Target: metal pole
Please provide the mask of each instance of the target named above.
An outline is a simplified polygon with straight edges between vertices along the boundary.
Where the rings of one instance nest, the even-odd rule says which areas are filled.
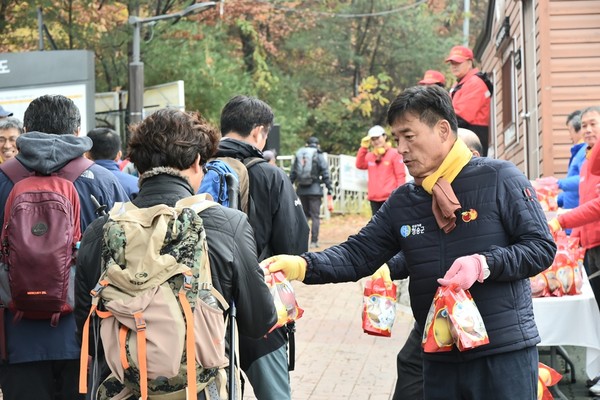
[[[464,46],[468,47],[469,43],[469,34],[470,12],[470,0],[464,0],[464,10],[463,31],[463,41]]]
[[[39,45],[39,49],[40,51],[44,50],[44,41],[43,34],[44,36],[43,25],[43,20],[42,7],[38,7],[37,10],[38,27]]]
[[[146,23],[175,18],[182,18],[216,5],[214,1],[192,4],[182,11],[174,14],[165,14],[147,18],[140,18],[137,16],[130,16],[128,20],[129,24],[133,25],[134,30],[133,34],[132,51],[132,61],[129,65],[129,123],[132,124],[140,122],[143,116],[144,73],[144,65],[140,58],[140,46],[141,26]]]
[[[132,52],[133,50],[132,61],[129,65],[129,102],[130,114],[129,123],[132,124],[142,121],[143,105],[144,81],[144,66],[140,59],[140,39],[141,23],[138,19],[138,17],[130,17],[130,22],[134,28]]]

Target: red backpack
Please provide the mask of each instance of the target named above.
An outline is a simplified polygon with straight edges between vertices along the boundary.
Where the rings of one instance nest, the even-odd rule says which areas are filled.
[[[14,320],[18,322],[21,318],[32,319],[49,319],[52,327],[56,326],[61,315],[72,312],[73,308],[74,257],[77,245],[81,237],[79,196],[73,183],[94,162],[79,156],[67,164],[60,170],[48,176],[36,175],[35,171],[28,171],[16,158],[0,164],[0,168],[14,184],[5,205],[3,229],[1,237],[0,292],[0,321],[3,320],[3,308],[8,307],[14,314]],[[0,329],[0,336],[4,335],[3,329]]]

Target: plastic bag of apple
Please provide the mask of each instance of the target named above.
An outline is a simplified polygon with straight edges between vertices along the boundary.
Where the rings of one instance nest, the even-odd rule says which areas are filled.
[[[298,306],[296,299],[294,290],[290,282],[286,279],[284,274],[280,271],[265,274],[265,280],[273,297],[274,302],[278,318],[277,323],[271,328],[270,332],[300,318],[303,314],[304,310]]]
[[[362,325],[364,333],[375,336],[390,337],[393,324],[396,317],[397,291],[397,287],[393,282],[388,288],[383,278],[379,278],[375,279],[367,278],[364,285],[363,298]]]
[[[430,353],[451,351],[455,345],[460,352],[490,343],[489,338],[482,318],[469,291],[461,289],[455,285],[445,287],[440,285],[435,294],[426,321],[422,341],[423,352]]]
[[[538,368],[538,379],[537,400],[550,400],[554,399],[554,398],[547,387],[553,386],[559,382],[563,376],[552,368],[540,362],[539,361]]]
[[[554,261],[550,267],[536,276],[530,278],[533,297],[544,297],[570,295],[580,294],[583,281],[583,249],[579,247],[579,238],[574,238],[566,235],[565,231],[559,231],[555,236],[555,241],[557,245],[557,252]]]

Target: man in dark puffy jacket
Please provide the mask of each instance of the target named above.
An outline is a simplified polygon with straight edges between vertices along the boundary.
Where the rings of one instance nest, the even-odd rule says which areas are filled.
[[[260,260],[275,254],[300,254],[307,250],[309,229],[307,222],[293,187],[283,170],[266,162],[260,162],[248,168],[249,196],[252,204],[248,212],[248,218],[255,235],[257,252]],[[252,386],[257,400],[291,400],[291,390],[289,381],[287,347],[288,339],[288,330],[294,328],[285,326],[271,332],[264,338],[258,340],[240,333],[240,364]],[[221,132],[224,136],[219,145],[217,157],[232,157],[241,161],[251,157],[261,157],[274,117],[272,110],[267,104],[256,98],[239,95],[229,100],[221,112]]]
[[[132,202],[138,207],[145,208],[160,204],[172,206],[180,199],[191,196],[198,190],[203,176],[202,169],[207,160],[214,155],[221,135],[195,114],[190,114],[174,109],[157,110],[134,128],[128,147],[128,154],[140,173],[140,191]],[[273,300],[258,264],[252,230],[244,213],[218,205],[200,212],[206,233],[213,286],[219,291],[228,302],[234,301],[237,308],[236,320],[240,334],[256,338],[262,337],[277,322]],[[77,262],[76,287],[76,305],[75,312],[79,337],[81,338],[83,326],[91,305],[90,291],[95,287],[101,272],[101,248],[105,218],[100,218],[91,224],[82,239]],[[104,364],[100,379],[105,378],[109,372]]]
[[[53,399],[56,394],[63,399],[79,399],[77,380],[79,376],[79,346],[76,340],[75,320],[72,314],[62,315],[57,326],[53,328],[48,320],[21,319],[18,323],[13,322],[14,315],[7,310],[4,316],[8,361],[5,371],[0,371],[0,384],[5,400],[30,399]],[[92,148],[92,140],[80,135],[81,115],[75,103],[63,95],[44,95],[33,100],[24,113],[24,128],[26,132],[17,139],[18,154],[10,162],[20,163],[28,169],[42,175],[49,175],[61,169],[67,163],[81,156]],[[101,203],[111,207],[115,201],[127,201],[127,195],[117,180],[110,172],[94,163],[80,175],[73,183],[80,199],[80,220],[82,233],[96,217],[96,208],[89,198],[93,194]],[[0,171],[0,222],[4,217],[4,205],[14,185],[8,177]],[[19,251],[29,251],[25,248]]]
[[[449,352],[423,353],[424,399],[535,399],[537,395],[538,355],[536,347],[540,340],[534,318],[529,278],[551,266],[556,250],[543,211],[527,178],[510,162],[485,158],[474,158],[462,140],[457,139],[457,123],[450,96],[441,88],[433,85],[407,88],[392,103],[388,111],[388,122],[413,181],[395,190],[380,210],[362,230],[343,243],[319,253],[305,253],[300,256],[276,256],[263,262],[271,272],[283,269],[287,277],[311,284],[352,281],[371,275],[380,266],[402,250],[404,271],[391,271],[394,278],[410,277],[410,299],[418,333],[424,332],[427,314],[437,288],[454,284],[470,291],[483,319],[489,338],[489,344],[460,352],[455,347]]]

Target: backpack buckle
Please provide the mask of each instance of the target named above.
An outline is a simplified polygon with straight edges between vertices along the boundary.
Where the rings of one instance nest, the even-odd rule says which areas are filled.
[[[133,314],[134,320],[136,327],[136,331],[142,331],[146,330],[146,324],[145,320],[141,311]]]
[[[182,273],[183,277],[183,284],[182,289],[186,291],[191,290],[192,288],[193,279],[193,275],[191,271],[186,271]]]
[[[108,281],[104,280],[100,280],[96,285],[90,292],[91,296],[94,297],[98,297],[102,291],[107,285],[108,287]]]

